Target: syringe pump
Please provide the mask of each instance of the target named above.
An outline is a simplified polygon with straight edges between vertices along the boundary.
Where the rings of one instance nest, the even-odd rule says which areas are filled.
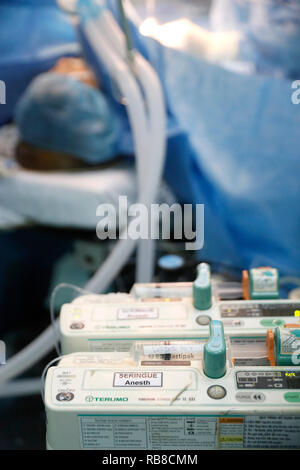
[[[137,340],[149,341],[155,339],[194,339],[202,335],[208,335],[210,320],[222,320],[226,334],[236,335],[242,334],[265,335],[268,329],[278,327],[300,327],[300,301],[275,298],[274,292],[264,292],[264,296],[272,298],[262,298],[255,300],[234,300],[220,301],[216,290],[212,284],[209,266],[203,263],[199,265],[197,278],[191,283],[135,284],[130,294],[85,295],[62,307],[60,318],[60,336],[63,354],[81,351],[101,352],[110,351],[125,351],[131,348],[132,343]],[[252,289],[256,296],[259,289],[263,292],[264,285],[271,291],[270,283],[275,289],[277,281],[271,283],[273,270],[268,270],[253,274]],[[268,284],[263,280],[269,271]]]
[[[293,364],[298,360],[299,330],[277,329],[268,331],[263,342],[250,335],[247,342],[245,335],[233,339],[224,334],[222,322],[213,320],[210,324],[210,339],[158,341],[136,341],[126,352],[78,353],[65,356],[56,367],[48,369],[45,386],[45,402],[47,417],[47,449],[146,449],[180,450],[189,449],[300,449],[300,365]]]

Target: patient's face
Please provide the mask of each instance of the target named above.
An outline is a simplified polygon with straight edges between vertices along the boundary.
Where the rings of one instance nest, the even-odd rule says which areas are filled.
[[[96,78],[93,72],[86,63],[85,61],[79,58],[73,58],[63,57],[57,61],[54,67],[50,71],[75,78],[88,85],[97,88],[99,86]]]

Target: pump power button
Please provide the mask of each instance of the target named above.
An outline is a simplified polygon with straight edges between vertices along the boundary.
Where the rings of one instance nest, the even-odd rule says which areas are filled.
[[[209,388],[207,391],[209,397],[213,399],[221,399],[225,397],[226,396],[226,392],[225,388],[219,385],[215,385],[210,387]]]
[[[204,315],[200,315],[196,318],[196,322],[201,326],[205,326],[209,325],[210,321],[211,321],[211,317],[209,316]]]

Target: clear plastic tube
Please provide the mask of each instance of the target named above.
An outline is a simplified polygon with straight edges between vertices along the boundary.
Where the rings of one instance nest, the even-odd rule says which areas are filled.
[[[85,22],[82,27],[87,39],[100,60],[115,80],[122,94],[127,99],[127,111],[132,131],[136,154],[136,160],[138,180],[138,192],[140,196],[143,187],[143,183],[147,168],[147,161],[149,156],[149,140],[147,131],[146,110],[145,105],[141,91],[129,67],[115,50],[107,43],[107,39],[97,23],[90,20]]]
[[[41,378],[35,378],[33,379],[21,379],[5,384],[0,390],[0,399],[7,398],[39,394],[40,390]]]
[[[158,78],[152,68],[137,52],[134,56],[134,65],[146,96],[148,106],[147,110],[142,104],[140,109],[138,105],[144,102],[139,90],[134,88],[131,83],[126,83],[122,74],[122,80],[118,83],[122,93],[128,100],[128,113],[133,131],[135,144],[137,152],[137,172],[139,176],[139,202],[148,206],[155,200],[162,174],[165,151],[165,110],[163,94]],[[104,39],[94,23],[88,22],[85,31],[90,42],[98,52],[100,60],[109,67],[112,75],[117,77],[120,67],[124,68],[117,53],[113,52],[107,62],[107,52],[103,46]],[[137,282],[146,282],[151,280],[154,268],[154,248],[155,242],[150,238],[139,242],[137,262]],[[114,47],[119,49],[121,56],[124,55],[125,44],[120,35],[115,35]],[[114,20],[103,12],[97,22],[98,27],[103,24],[103,29],[106,21],[106,30],[109,23],[114,24]],[[148,121],[144,121],[148,113]],[[131,247],[131,252],[135,249]]]
[[[50,300],[50,317],[52,328],[53,326],[55,341],[55,346],[58,356],[61,354],[59,342],[59,335],[57,326],[58,326],[57,322],[55,320],[55,304],[57,293],[61,290],[66,288],[71,289],[76,292],[80,294],[91,294],[91,292],[85,289],[81,288],[78,287],[71,284],[63,283],[62,283],[57,286],[56,286],[52,292]]]
[[[55,343],[55,334],[54,329],[51,324],[48,328],[31,343],[9,360],[5,366],[0,369],[0,387],[5,382],[14,378],[27,370],[36,363],[42,358],[52,351]]]
[[[152,149],[155,159],[149,158],[147,172],[144,179],[144,184],[146,188],[146,200],[149,196],[149,204],[148,209],[150,209],[150,204],[156,202],[159,183],[162,179],[165,150],[165,140],[164,136],[166,127],[166,121],[164,109],[164,99],[161,88],[158,81],[158,77],[150,66],[141,55],[137,54],[135,62],[136,70],[143,87],[148,105],[149,125],[149,129],[153,145]],[[155,242],[150,235],[148,240],[140,240],[138,246],[137,265],[136,276],[137,282],[151,282],[154,270],[155,248]],[[158,220],[151,220],[152,224],[159,224]]]
[[[292,284],[300,287],[300,278],[291,276],[288,276],[280,278],[280,285]]]
[[[135,51],[134,56],[133,71],[135,71],[144,91],[148,107],[146,111],[148,116],[147,122],[148,128],[147,136],[149,140],[147,145],[155,156],[154,160],[150,155],[141,155],[142,160],[140,164],[140,192],[144,187],[148,188],[150,182],[157,181],[157,188],[149,188],[151,192],[150,202],[154,202],[158,191],[158,185],[162,175],[165,149],[165,140],[164,136],[166,127],[164,107],[164,99],[161,87],[157,76],[153,69],[139,53]],[[137,266],[136,275],[137,282],[150,282],[153,276],[154,269],[155,247],[155,241],[150,239],[139,241],[138,246]],[[108,11],[104,11],[97,20],[97,25],[109,39],[110,43],[116,52],[126,61],[126,42],[124,37],[114,19],[113,15]]]

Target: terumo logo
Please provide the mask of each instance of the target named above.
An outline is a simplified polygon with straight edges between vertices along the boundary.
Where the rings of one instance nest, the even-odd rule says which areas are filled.
[[[296,105],[300,104],[300,80],[296,80],[292,83],[291,88],[295,90],[292,94],[291,99],[292,103]]]
[[[4,81],[0,80],[0,104],[6,104],[6,85]]]
[[[5,344],[4,342],[0,340],[0,366],[4,365],[6,362],[6,349]]]
[[[97,397],[90,395],[88,396],[86,396],[85,401],[89,403],[96,402],[126,402],[128,401],[128,397]]]

